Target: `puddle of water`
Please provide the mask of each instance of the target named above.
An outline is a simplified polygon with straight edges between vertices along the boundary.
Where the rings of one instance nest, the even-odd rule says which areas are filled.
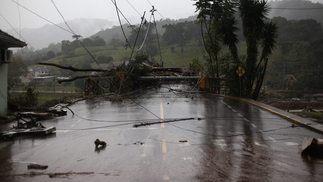
[[[293,142],[285,142],[286,145],[291,146],[298,146],[300,144]]]

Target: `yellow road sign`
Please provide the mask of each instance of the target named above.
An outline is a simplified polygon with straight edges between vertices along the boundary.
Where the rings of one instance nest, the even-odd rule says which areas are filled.
[[[240,65],[238,69],[236,72],[239,76],[240,78],[245,72],[245,71]]]

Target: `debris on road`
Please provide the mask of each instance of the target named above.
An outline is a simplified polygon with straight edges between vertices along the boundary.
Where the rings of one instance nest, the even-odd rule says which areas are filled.
[[[143,142],[138,141],[132,144],[139,145],[143,145],[145,143]]]
[[[31,134],[46,135],[51,133],[55,131],[56,129],[56,127],[51,127],[47,128],[40,123],[37,123],[31,116],[31,119],[29,120],[23,119],[19,114],[16,116],[17,120],[17,125],[15,126],[11,129],[4,131],[2,135],[1,134],[1,138],[5,139],[12,138],[17,135],[27,134]]]
[[[43,112],[40,113],[36,112],[20,112],[20,115],[23,117],[29,118],[33,118],[37,120],[43,120],[50,119],[52,118],[52,114],[51,113]]]
[[[48,175],[50,178],[61,177],[67,177],[69,175],[90,175],[95,173],[93,172],[69,172],[67,173],[47,173],[45,174],[44,172],[44,175]]]
[[[73,114],[74,116],[74,112],[66,106],[68,105],[66,104],[58,104],[54,106],[49,108],[48,111],[56,116],[63,116],[67,115],[67,111],[62,108],[68,108]]]
[[[179,142],[183,143],[187,142],[187,140],[179,140]]]
[[[62,177],[64,178],[68,176],[69,175],[91,175],[95,173],[93,172],[75,172],[59,173],[49,173],[37,172],[31,171],[31,172],[20,174],[14,174],[4,175],[0,174],[0,177],[18,176],[30,176],[28,177],[35,176],[47,175],[51,178],[59,177],[62,178]],[[105,174],[103,173],[97,173],[100,174]]]
[[[27,166],[29,170],[30,169],[37,169],[44,170],[48,168],[48,166],[46,165],[32,164],[31,164]]]
[[[107,146],[106,145],[106,142],[102,141],[101,141],[98,139],[97,138],[94,142],[97,149],[100,145],[103,147]]]
[[[301,148],[301,155],[310,155],[323,157],[323,139],[316,139],[312,137],[305,137],[303,140]]]
[[[166,123],[179,121],[190,120],[196,119],[194,118],[182,118],[180,119],[166,120],[155,122],[150,122],[137,124],[133,125],[133,127],[137,127],[156,124]]]

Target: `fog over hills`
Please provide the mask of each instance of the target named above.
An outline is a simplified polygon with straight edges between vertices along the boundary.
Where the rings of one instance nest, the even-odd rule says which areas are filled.
[[[269,1],[270,7],[272,8],[268,15],[270,19],[271,18],[280,16],[285,18],[288,20],[290,20],[313,19],[322,24],[323,24],[323,0],[311,1],[297,0],[293,0],[295,1]]]
[[[42,27],[33,29],[21,29],[21,36],[31,45],[36,49],[40,49],[47,46],[51,43],[57,43],[63,40],[72,40],[72,34],[54,25],[47,24]],[[94,34],[103,29],[110,28],[115,24],[115,22],[102,19],[89,19],[81,18],[78,19],[67,21],[68,24],[75,33],[84,37],[88,37]],[[20,37],[13,29],[4,31],[17,38]],[[69,30],[64,23],[57,24],[68,30]],[[18,31],[18,29],[15,30]]]
[[[298,20],[303,19],[314,19],[322,24],[323,24],[323,9],[309,10],[289,10],[288,8],[323,8],[323,0],[306,1],[302,0],[296,0],[288,1],[290,0],[278,1],[269,1],[269,3],[273,9],[268,13],[269,18],[280,16],[284,17],[289,20],[292,19]],[[80,35],[84,38],[92,36],[99,36],[103,38],[107,43],[113,38],[123,38],[121,30],[119,27],[111,28],[114,26],[119,26],[118,20],[111,21],[104,19],[91,19],[81,18],[68,21],[67,22],[72,29],[76,34]],[[72,34],[55,26],[56,25],[47,24],[42,27],[33,29],[22,29],[21,32],[22,37],[27,41],[26,43],[32,46],[36,49],[40,49],[46,47],[51,43],[57,43],[63,40],[72,40]],[[169,22],[176,23],[181,20],[177,20],[167,21],[162,19],[157,22],[157,28],[159,33],[162,34],[164,30],[161,26]],[[3,30],[17,38],[21,37],[13,30]],[[195,19],[195,15],[182,20],[183,21],[191,21]],[[68,30],[67,26],[63,22],[58,25]],[[128,34],[130,31],[125,25],[125,30]],[[274,9],[276,8],[286,8],[288,9]]]

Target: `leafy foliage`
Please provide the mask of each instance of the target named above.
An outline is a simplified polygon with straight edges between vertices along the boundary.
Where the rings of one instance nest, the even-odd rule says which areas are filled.
[[[199,59],[200,58],[196,57],[192,59],[192,63],[190,65],[190,71],[191,69],[194,73],[198,73],[203,71],[204,69],[204,68],[200,62],[199,63]]]
[[[27,71],[28,67],[27,66],[21,58],[13,58],[13,60],[11,64],[9,64],[8,75],[8,82],[10,83],[14,83],[18,84],[19,81],[20,83],[20,77],[23,76],[27,76],[28,70]]]
[[[27,87],[25,88],[26,92],[23,96],[19,96],[14,98],[9,98],[8,102],[12,103],[12,104],[24,107],[37,107],[38,103],[38,93],[37,91],[36,93],[34,88]]]
[[[183,53],[185,45],[189,42],[187,41],[195,39],[199,42],[198,45],[201,45],[202,40],[201,39],[201,35],[200,30],[198,24],[197,25],[194,21],[186,22],[181,22],[176,24],[162,25],[165,30],[165,31],[162,37],[166,42],[169,45],[177,44],[181,49],[181,53],[182,51]]]
[[[139,79],[140,76],[146,76],[148,72],[149,74],[151,71],[151,69],[145,65],[141,64],[145,61],[147,61],[148,58],[147,55],[142,52],[139,52],[134,58],[134,60],[130,62],[127,66],[127,70],[132,70],[130,75],[129,78],[131,81],[134,87],[140,87],[143,83]]]
[[[200,0],[196,3],[199,13],[198,17],[202,23],[204,23],[206,27],[205,48],[209,55],[208,64],[211,72],[216,73],[216,77],[219,78],[220,74],[220,64],[219,55],[221,48],[221,44],[228,46],[234,62],[230,63],[230,64],[234,64],[222,70],[222,74],[229,76],[236,71],[231,68],[235,69],[242,65],[245,65],[246,72],[245,77],[245,81],[243,81],[244,97],[247,97],[257,99],[265,74],[268,61],[268,57],[272,52],[276,45],[277,31],[276,23],[268,22],[266,16],[270,8],[265,0],[239,0],[239,2],[226,0],[222,1]],[[245,63],[239,59],[236,45],[238,41],[236,33],[237,30],[235,12],[236,7],[239,11],[239,15],[241,19],[242,23],[243,34],[246,40],[247,50]],[[237,85],[229,87],[233,94],[237,92],[234,91]],[[261,51],[261,55],[258,61],[259,48]],[[226,71],[230,71],[230,73],[226,73]],[[253,88],[255,84],[255,90]]]

